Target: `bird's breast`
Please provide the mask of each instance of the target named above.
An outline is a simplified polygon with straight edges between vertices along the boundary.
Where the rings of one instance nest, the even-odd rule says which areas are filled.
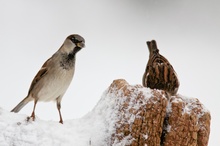
[[[70,84],[72,80],[74,73],[74,68],[67,70],[62,68],[62,67],[58,67],[48,71],[48,74],[43,78],[42,79],[36,87],[36,93],[33,94],[41,101],[47,101],[56,100],[59,96],[63,96]]]

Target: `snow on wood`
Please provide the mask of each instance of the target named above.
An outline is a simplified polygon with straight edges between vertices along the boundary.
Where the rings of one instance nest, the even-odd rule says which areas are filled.
[[[210,112],[200,103],[198,99],[185,97],[181,95],[167,97],[164,91],[148,89],[140,85],[129,85],[125,80],[121,79],[119,80],[115,80],[103,94],[100,100],[93,110],[83,117],[79,119],[64,121],[64,124],[61,124],[56,121],[45,121],[38,118],[34,121],[26,122],[27,116],[25,115],[12,113],[0,108],[0,145],[9,146],[21,146],[37,145],[46,146],[51,145],[56,146],[60,145],[91,146],[125,146],[129,145],[133,146],[154,145],[158,146],[162,144],[165,146],[172,145],[190,145],[207,146],[210,132]]]

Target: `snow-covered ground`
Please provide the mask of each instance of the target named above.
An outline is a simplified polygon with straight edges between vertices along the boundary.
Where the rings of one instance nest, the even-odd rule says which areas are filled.
[[[112,134],[116,132],[115,124],[120,117],[118,113],[120,105],[127,98],[115,98],[115,96],[123,97],[123,94],[119,91],[115,93],[115,91],[111,92],[110,93],[108,88],[103,94],[100,100],[93,110],[83,117],[79,119],[69,120],[65,120],[63,125],[57,122],[59,121],[45,121],[40,119],[36,117],[35,121],[28,121],[26,120],[28,116],[23,114],[12,113],[1,108],[0,109],[0,146],[30,146],[28,145],[52,146],[107,146],[111,145],[111,138]],[[116,146],[120,146],[131,143],[125,139],[112,145]],[[147,91],[146,93],[146,97],[151,96]]]
[[[44,121],[38,118],[34,121],[26,122],[27,115],[18,114],[12,113],[1,108],[0,109],[0,146],[17,146],[36,145],[47,146],[51,145],[55,146],[62,145],[69,146],[67,145],[76,146],[103,146],[108,145],[111,134],[114,130],[114,124],[115,120],[114,116],[114,101],[110,94],[106,94],[106,91],[94,110],[89,113],[82,118],[78,119],[70,120],[66,120],[63,125],[55,121]]]
[[[79,119],[69,120],[65,120],[63,125],[57,122],[59,121],[46,121],[39,119],[37,116],[34,122],[31,120],[27,121],[27,115],[22,114],[12,113],[1,108],[0,109],[0,146],[27,146],[31,145],[50,146],[110,146],[108,145],[120,146],[129,145],[131,141],[126,139],[126,137],[120,141],[115,140],[113,143],[112,139],[112,135],[116,133],[116,124],[118,121],[123,119],[119,113],[120,109],[127,99],[127,95],[124,95],[128,92],[123,93],[123,89],[119,89],[119,87],[111,86],[103,93],[101,98],[93,110],[83,117]],[[147,100],[152,96],[150,89],[136,88],[130,86],[129,91],[132,91],[132,94],[129,94],[130,98],[130,102],[133,109],[139,109],[140,105],[134,101],[139,93],[141,92],[144,98]],[[118,80],[118,86],[122,85],[120,83],[126,84],[125,80]],[[127,118],[130,119],[128,123],[131,124],[134,122],[134,118]],[[129,117],[131,114],[125,115]]]
[[[34,121],[27,121],[27,115],[22,114],[12,113],[1,108],[0,109],[0,146],[67,146],[109,146],[111,145],[116,146],[120,146],[129,145],[133,139],[128,137],[120,141],[116,141],[112,142],[112,134],[116,134],[117,122],[123,119],[131,119],[126,122],[130,125],[134,123],[134,119],[129,111],[130,107],[131,108],[138,110],[142,105],[147,103],[143,101],[147,101],[152,97],[151,90],[147,88],[135,88],[132,86],[128,86],[124,92],[122,90],[125,88],[110,86],[103,94],[100,100],[92,111],[87,114],[83,117],[79,119],[65,120],[63,125],[56,121],[46,121],[42,120],[37,117]],[[183,111],[189,114],[197,105],[197,99],[192,98],[188,98],[179,95],[179,100],[176,99],[171,102],[176,102],[180,101],[186,103],[185,109]],[[122,105],[127,102],[125,101],[129,101],[128,105],[128,112],[126,112],[123,114],[119,114],[120,109],[124,107],[120,105]],[[198,118],[209,111],[206,108],[199,104],[203,110],[198,114]],[[140,103],[135,101],[140,92],[142,93],[144,100],[140,99]],[[172,112],[171,105],[172,104],[168,103],[167,112],[168,113]],[[125,94],[129,91],[133,91],[129,95],[129,100]],[[146,132],[146,138],[148,136]]]

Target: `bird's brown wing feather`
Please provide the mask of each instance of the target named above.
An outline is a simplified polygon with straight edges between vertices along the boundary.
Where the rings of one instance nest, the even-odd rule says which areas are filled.
[[[175,89],[179,87],[179,82],[176,74],[172,66],[163,56],[160,61],[159,58],[158,58],[152,62],[149,62],[147,66],[146,70],[143,77],[143,84],[145,87],[149,87],[153,89],[155,88],[157,89],[161,89],[165,90],[169,92],[176,92]],[[175,93],[170,93],[173,94]]]
[[[43,65],[36,75],[32,81],[31,85],[28,92],[29,95],[31,91],[38,82],[48,73],[48,70],[47,65],[50,63],[51,59],[50,57]]]

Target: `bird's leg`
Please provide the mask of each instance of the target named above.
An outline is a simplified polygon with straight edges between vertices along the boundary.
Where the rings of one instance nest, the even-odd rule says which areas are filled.
[[[37,102],[37,100],[34,100],[34,106],[33,111],[30,117],[27,117],[27,121],[28,121],[32,118],[34,122],[35,120],[35,110]]]
[[[61,109],[61,102],[58,97],[57,102],[57,107],[59,114],[60,119],[59,123],[63,124],[63,121],[60,109]]]

